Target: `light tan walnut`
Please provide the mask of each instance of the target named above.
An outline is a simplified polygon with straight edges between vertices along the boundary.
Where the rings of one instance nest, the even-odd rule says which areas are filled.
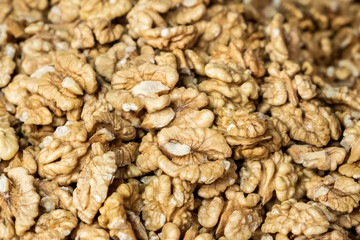
[[[100,143],[94,143],[91,150],[92,154],[91,159],[83,166],[78,178],[77,186],[74,191],[73,196],[73,202],[75,207],[78,211],[78,217],[84,222],[90,224],[107,196],[108,188],[112,181],[116,170],[117,169],[115,157],[115,153],[110,151],[105,153]]]
[[[65,51],[65,52],[57,54],[55,64],[54,66],[55,72],[46,73],[40,77],[38,85],[38,91],[40,95],[49,100],[56,102],[56,105],[64,111],[72,110],[81,107],[84,101],[76,96],[83,95],[84,91],[90,94],[95,92],[97,88],[97,82],[95,78],[95,72],[91,66],[86,63],[86,59],[81,55]]]
[[[66,239],[66,237],[70,235],[71,231],[77,226],[78,220],[72,213],[66,210],[60,209],[56,209],[49,213],[45,213],[40,216],[35,226],[35,233],[31,232],[27,232],[23,238],[24,240],[28,240],[32,239],[34,240],[57,239]]]
[[[344,148],[338,147],[317,148],[309,145],[292,145],[286,152],[291,156],[295,163],[300,164],[307,168],[318,169],[324,171],[328,170],[333,171],[337,169],[338,165],[342,164],[345,159],[346,155],[346,151]]]
[[[181,1],[181,4],[174,9],[173,11],[169,11],[167,14],[166,20],[170,23],[169,24],[174,26],[177,25],[181,25],[190,24],[199,20],[204,16],[206,11],[206,7],[209,3],[209,1],[207,0],[201,0],[199,1]]]
[[[192,216],[191,210],[193,210],[195,206],[193,193],[194,187],[189,182],[181,180],[177,178],[172,179],[166,175],[162,175],[158,177],[157,176],[151,177],[151,182],[146,186],[143,194],[142,195],[144,205],[142,209],[142,217],[145,222],[145,226],[147,230],[154,231],[158,230],[164,226],[166,222],[171,222],[177,225],[181,229],[186,228],[186,226],[190,227]]]
[[[224,236],[228,239],[250,239],[252,234],[261,224],[263,220],[262,215],[262,206],[258,205],[260,198],[260,196],[256,194],[250,194],[245,197],[244,193],[240,191],[239,186],[233,184],[225,193],[227,201],[226,202],[218,224],[215,233],[217,238]]]
[[[179,26],[164,28],[159,28],[161,27],[156,28],[148,29],[143,32],[143,36],[147,44],[151,45],[153,47],[160,49],[168,50],[181,49],[186,49],[190,48],[195,44],[197,37],[197,33],[198,33],[197,29],[195,25],[179,25]]]
[[[16,75],[8,86],[2,89],[3,93],[4,93],[5,97],[11,104],[18,105],[24,100],[30,97],[30,95],[37,93],[38,87],[38,79],[36,78],[31,78],[24,74],[20,74]]]
[[[84,240],[90,239],[99,240],[110,240],[110,238],[109,234],[105,229],[101,228],[99,224],[97,223],[91,224],[87,224],[80,222],[76,229],[71,233],[71,239]]]
[[[52,113],[50,111],[47,107],[48,103],[48,101],[44,98],[39,95],[35,94],[27,98],[20,102],[16,110],[16,115],[15,115],[18,119],[26,124],[47,125],[52,123],[53,119]]]
[[[297,200],[303,199],[303,198],[306,194],[307,190],[306,189],[305,184],[310,181],[312,177],[316,176],[318,174],[316,170],[302,167],[300,165],[296,165],[295,168],[297,172],[298,178],[298,182],[296,183],[295,190],[294,198]]]
[[[155,57],[154,51],[150,46],[146,46],[141,49],[141,55],[126,63],[126,67],[118,71],[113,75],[112,84],[113,90],[107,94],[106,98],[116,109],[127,112],[133,111],[137,113],[145,107],[148,113],[155,112],[164,108],[170,104],[170,98],[167,94],[169,90],[173,89],[179,78],[176,68],[176,60],[174,55],[170,53],[165,53]],[[156,64],[155,64],[154,59],[155,58]]]
[[[360,109],[360,99],[358,93],[358,91],[354,89],[354,90],[346,86],[340,87],[334,87],[328,84],[325,84],[320,90],[319,98],[330,104],[344,104],[350,107],[359,111]]]
[[[241,170],[240,179],[240,188],[247,193],[253,192],[257,186],[258,188],[258,192],[262,199],[263,204],[267,203],[273,196],[274,191],[278,200],[283,201],[293,197],[295,193],[295,187],[298,180],[298,176],[293,164],[291,164],[291,157],[279,151],[271,155],[267,158],[259,161],[246,161],[246,162]]]
[[[124,15],[131,9],[132,5],[131,1],[129,0],[117,0],[113,1],[107,0],[86,0],[81,3],[81,7],[79,12],[81,20],[89,20],[96,17],[102,17],[111,20],[115,18],[120,17]]]
[[[11,75],[13,74],[16,67],[16,64],[13,59],[15,58],[16,49],[16,45],[8,44],[0,48],[0,59],[1,63],[0,68],[0,87],[5,87],[11,80]]]
[[[345,129],[343,133],[343,137],[340,143],[340,145],[344,147],[348,153],[350,150],[350,155],[347,161],[350,164],[355,162],[360,159],[360,147],[358,143],[359,143],[360,139],[360,121],[357,121],[353,127],[349,127]]]
[[[312,200],[320,202],[334,210],[341,212],[347,212],[349,213],[353,211],[353,209],[359,206],[360,194],[360,185],[351,178],[343,176],[334,176],[328,175],[324,177],[315,176],[308,182],[305,185],[307,192],[307,196]]]
[[[214,109],[229,108],[237,110],[244,107],[250,110],[255,110],[255,106],[253,100],[258,99],[259,95],[260,88],[258,84],[255,80],[251,78],[241,84],[229,83],[220,80],[214,79],[204,80],[198,85],[199,89],[209,95],[209,106]]]
[[[123,29],[123,28],[120,24],[114,25],[111,24],[110,20],[109,20],[105,18],[93,18],[89,23],[90,26],[93,31],[94,34],[96,39],[100,44],[104,44],[108,43],[113,42],[120,39],[122,35]]]
[[[119,42],[119,43],[114,44],[107,52],[96,57],[95,62],[95,67],[97,71],[100,75],[104,76],[106,80],[110,82],[113,74],[121,69],[125,63],[136,56],[137,56],[136,47],[137,46],[131,45],[127,45],[127,44],[123,42]]]
[[[311,99],[315,97],[317,93],[316,92],[316,86],[312,81],[310,77],[306,75],[295,75],[294,79],[292,81],[293,88],[295,88],[296,89],[298,94],[302,99],[307,100]]]
[[[321,234],[327,232],[330,225],[325,214],[322,209],[314,205],[303,202],[298,202],[294,199],[290,199],[285,201],[280,204],[275,204],[269,212],[267,212],[265,220],[261,228],[262,231],[266,233],[280,233],[286,235],[291,232],[296,235],[302,235],[309,236]]]
[[[168,223],[167,223],[163,226],[162,231],[159,235],[160,239],[175,240],[179,240],[181,235],[181,231],[180,230],[177,226],[176,224],[170,222]]]
[[[70,175],[77,166],[80,158],[84,156],[87,152],[89,144],[87,143],[75,142],[70,142],[62,141],[58,139],[54,139],[50,136],[45,138],[43,143],[44,147],[39,153],[38,162],[38,172],[40,176],[57,182],[62,185],[67,184],[61,180],[63,176]]]
[[[139,193],[139,183],[135,181],[125,184],[121,184],[114,193],[107,198],[103,206],[99,209],[100,215],[98,219],[100,226],[101,226],[110,230],[110,236],[120,238],[118,239],[125,238],[131,240],[139,239],[143,240],[147,239],[147,234],[145,229],[141,222],[139,217],[142,205],[142,199]]]
[[[204,184],[199,187],[197,194],[201,197],[207,199],[215,197],[219,195],[227,189],[228,187],[233,185],[237,179],[238,178],[238,174],[236,173],[237,167],[236,163],[232,160],[228,160],[230,161],[230,167],[225,174],[214,182],[210,184]]]
[[[285,35],[285,31],[283,25],[284,17],[280,14],[276,14],[269,25],[266,29],[266,34],[270,37],[270,41],[269,42],[266,46],[266,50],[269,54],[272,61],[281,63],[288,59],[289,59],[289,52],[287,44],[287,40]]]
[[[8,167],[4,169],[4,172],[7,172],[14,168],[21,167],[27,169],[28,173],[31,174],[35,174],[37,171],[37,158],[39,151],[40,150],[35,150],[36,148],[29,146],[21,151],[17,152],[17,154],[13,157],[9,163]]]
[[[15,132],[14,128],[11,127],[9,122],[5,121],[0,121],[0,149],[2,149],[0,152],[0,160],[9,160],[13,157],[15,156],[19,149],[19,145],[17,136]]]
[[[190,127],[210,127],[214,119],[214,115],[213,112],[207,109],[200,110],[208,105],[209,101],[207,96],[205,93],[201,93],[195,89],[182,87],[180,88],[176,88],[169,93],[171,101],[170,107],[172,108],[175,113],[174,119],[170,122],[169,126]]]
[[[221,214],[225,203],[223,199],[219,197],[216,197],[212,199],[207,199],[203,200],[198,212],[198,220],[202,227],[210,228],[215,227],[217,223]]]
[[[67,0],[61,0],[56,4],[55,4],[51,7],[49,12],[48,15],[48,19],[52,22],[56,24],[68,23],[72,22],[77,19],[79,15],[80,3],[81,1],[77,0],[73,1]]]
[[[75,27],[74,32],[74,36],[72,40],[71,41],[71,47],[74,48],[78,49],[83,48],[90,48],[95,46],[95,41],[92,30],[89,25],[84,22],[81,22]]]
[[[340,122],[332,112],[331,112],[329,107],[322,106],[320,102],[312,100],[308,102],[304,101],[299,103],[299,108],[297,108],[288,103],[280,107],[275,107],[271,108],[271,112],[272,116],[276,117],[284,123],[289,128],[289,135],[292,139],[304,142],[319,147],[325,146],[331,139],[335,140],[339,139],[341,132]]]
[[[35,223],[35,219],[38,215],[38,206],[40,199],[39,195],[36,192],[34,185],[34,177],[28,173],[25,168],[20,167],[11,169],[7,174],[7,176],[3,174],[0,177],[0,205],[1,209],[0,218],[0,235],[5,239],[13,239],[17,236],[23,236],[27,230],[29,230]]]
[[[85,123],[88,131],[91,134],[101,131],[105,132],[107,131],[113,135],[114,139],[125,141],[133,140],[136,135],[136,131],[134,127],[127,121],[123,119],[117,114],[113,112],[108,112],[96,111],[90,116],[89,122]],[[90,137],[90,141],[91,141],[94,136]]]
[[[189,75],[191,74],[191,70],[198,74],[204,76],[205,74],[205,62],[201,55],[196,52],[196,51],[189,49],[187,49],[183,51],[179,49],[175,49],[171,52],[175,55],[177,62],[177,67],[179,72],[184,74]]]
[[[207,128],[188,128],[184,129],[174,126],[175,127],[165,128],[160,131],[156,137],[153,133],[149,133],[143,138],[139,149],[141,153],[138,157],[136,163],[142,172],[149,172],[159,168],[170,176],[175,177],[192,182],[196,182],[209,184],[221,177],[230,168],[230,162],[224,160],[231,156],[231,150],[223,136],[215,130]]]
[[[39,205],[44,212],[48,213],[56,209],[60,208],[72,212],[76,216],[76,210],[73,205],[72,188],[70,187],[60,187],[56,182],[52,181],[36,179],[34,184],[38,193],[41,197]]]

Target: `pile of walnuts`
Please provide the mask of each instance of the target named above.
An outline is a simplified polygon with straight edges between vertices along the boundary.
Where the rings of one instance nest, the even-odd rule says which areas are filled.
[[[47,240],[51,239],[96,240],[248,240],[324,240],[359,239],[360,225],[360,2],[352,0],[50,0],[0,0],[0,240]]]

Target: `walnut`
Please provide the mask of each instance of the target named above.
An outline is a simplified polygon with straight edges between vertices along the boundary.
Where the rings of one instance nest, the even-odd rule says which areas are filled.
[[[204,184],[199,188],[197,193],[200,197],[208,199],[217,196],[226,190],[228,187],[233,185],[237,179],[238,178],[238,174],[236,172],[237,166],[233,160],[230,160],[230,167],[227,171],[223,176],[212,183],[210,184]]]
[[[258,95],[260,88],[257,82],[253,78],[248,78],[247,80],[242,82],[242,84],[228,83],[220,80],[214,79],[204,80],[198,85],[199,89],[209,95],[209,104],[211,108],[218,109],[225,108],[223,107],[234,109],[236,110],[244,107],[250,110],[254,110],[255,106],[252,100],[258,99]]]
[[[91,224],[87,224],[80,222],[78,226],[71,234],[71,239],[84,240],[88,239],[105,240],[110,240],[110,237],[107,231],[100,227],[101,226],[97,223]]]
[[[220,133],[215,130],[207,128],[189,128],[183,129],[175,126],[168,128],[163,128],[156,137],[152,133],[148,133],[143,139],[139,149],[142,154],[138,156],[136,163],[140,170],[144,172],[152,171],[159,168],[172,177],[178,177],[183,180],[187,180],[191,182],[197,182],[209,184],[221,177],[230,166],[229,162],[224,159],[231,156],[231,150]]]
[[[105,153],[100,143],[94,143],[92,146],[92,156],[89,161],[86,162],[81,171],[78,178],[78,182],[73,194],[74,200],[73,200],[75,208],[78,210],[78,217],[84,222],[90,224],[107,196],[108,188],[114,177],[115,172],[117,168],[115,157],[115,153],[110,151]]]
[[[81,1],[75,0],[76,1],[65,0],[61,0],[56,4],[55,4],[51,7],[49,12],[48,15],[48,19],[52,22],[57,24],[74,22],[73,21],[79,16],[80,2]]]
[[[223,209],[224,205],[224,201],[221,197],[216,197],[212,199],[207,199],[203,200],[198,212],[198,220],[199,222],[203,227],[210,228],[214,227],[217,223],[219,219],[219,217]]]
[[[328,175],[324,177],[316,176],[312,177],[310,181],[305,184],[307,192],[307,196],[314,201],[318,201],[329,207],[334,210],[342,212],[346,212],[350,213],[355,208],[359,205],[360,195],[360,185],[352,179],[347,177],[341,176],[334,176]]]
[[[112,1],[108,0],[102,1],[104,0],[85,0],[85,1],[81,3],[81,7],[79,12],[81,20],[89,20],[96,17],[102,17],[111,20],[115,18],[120,17],[124,15],[131,9],[132,5],[131,1],[129,0],[118,0]]]
[[[113,26],[109,20],[105,18],[93,18],[89,23],[90,26],[94,33],[96,39],[100,44],[104,44],[112,42],[120,39],[123,31],[123,27],[119,24]]]
[[[295,162],[302,165],[307,168],[316,168],[320,170],[326,171],[328,170],[332,171],[336,170],[338,165],[342,164],[345,159],[346,153],[345,149],[340,147],[317,148],[309,145],[292,145],[287,151]]]
[[[182,26],[177,26],[169,28],[155,28],[144,31],[143,36],[146,42],[153,47],[166,50],[167,49],[172,50],[177,49],[185,49],[189,48],[193,46],[196,40],[197,34],[197,28],[193,25],[189,25],[185,26],[181,25]]]
[[[209,101],[205,93],[201,93],[195,89],[189,88],[182,88],[175,88],[169,93],[171,101],[170,107],[171,106],[175,114],[174,119],[170,122],[169,126],[190,127],[210,127],[214,119],[214,113],[207,109],[199,110],[202,108],[207,106]]]
[[[183,25],[192,23],[197,21],[201,19],[201,17],[205,15],[206,9],[206,5],[210,3],[209,2],[208,0],[202,0],[198,1],[192,1],[188,2],[184,1],[181,2],[180,6],[177,6],[173,11],[169,11],[167,14],[166,20],[168,21],[170,25]]]
[[[314,85],[309,76],[305,75],[295,75],[294,79],[292,81],[293,88],[297,90],[298,94],[302,99],[307,100],[314,98],[316,95],[316,85]]]
[[[1,208],[0,221],[0,235],[6,239],[12,239],[17,236],[23,236],[27,230],[29,230],[35,223],[35,219],[38,215],[38,206],[40,199],[39,195],[36,192],[34,185],[34,177],[28,173],[26,169],[21,167],[14,168],[9,171],[6,177],[3,173],[0,177],[0,204]]]
[[[348,87],[347,86],[339,87],[334,87],[328,84],[325,84],[321,89],[319,96],[319,97],[327,103],[332,104],[344,104],[354,109],[359,110],[360,110],[360,98],[359,98],[357,90],[352,90]]]
[[[96,57],[95,62],[95,67],[98,73],[105,77],[106,80],[110,82],[114,73],[120,70],[125,63],[130,59],[134,58],[137,54],[136,50],[136,46],[132,45],[127,45],[127,44],[123,42],[119,42],[119,43],[114,44],[107,52]]]
[[[201,55],[196,52],[196,51],[189,49],[187,49],[183,51],[179,49],[175,49],[171,52],[175,55],[177,62],[177,67],[179,72],[188,75],[190,75],[192,70],[196,73],[203,76],[205,75],[205,62]]]
[[[103,131],[107,131],[111,133],[114,137],[114,139],[126,141],[132,140],[135,138],[136,132],[135,128],[127,121],[123,119],[117,114],[113,112],[105,112],[95,111],[91,116],[89,122],[85,123],[88,130],[90,134],[96,132]],[[90,139],[91,142],[94,136],[93,135]]]
[[[261,205],[257,205],[260,199],[260,196],[256,194],[250,194],[245,197],[244,193],[240,191],[239,186],[234,185],[227,190],[226,190],[225,194],[228,201],[225,204],[224,209],[220,217],[218,225],[216,229],[216,234],[217,238],[224,236],[228,239],[249,239],[254,231],[261,225],[262,221],[262,214]]]
[[[151,231],[159,230],[167,222],[171,222],[177,225],[180,229],[191,224],[191,217],[192,215],[190,211],[194,209],[194,205],[193,186],[189,183],[176,178],[172,179],[166,175],[162,175],[158,177],[155,176],[151,178],[151,182],[146,186],[142,196],[144,204],[142,211],[142,217],[145,222],[145,228]]]
[[[350,151],[350,155],[348,159],[347,163],[353,163],[359,160],[359,152],[360,150],[358,145],[360,129],[360,121],[357,121],[353,127],[349,127],[345,129],[343,133],[343,137],[340,143],[346,150],[347,152]]]
[[[178,228],[176,224],[169,222],[162,227],[162,231],[159,235],[161,239],[171,239],[176,240],[180,239],[181,232],[179,228]]]
[[[71,211],[76,216],[76,210],[73,204],[72,190],[71,187],[60,187],[57,183],[53,181],[35,179],[34,186],[36,187],[37,191],[41,198],[40,201],[39,206],[42,207],[42,210],[47,213],[59,208]]]
[[[330,224],[321,208],[309,203],[302,202],[298,202],[294,199],[290,199],[282,202],[281,204],[276,204],[272,207],[271,211],[267,212],[265,220],[261,228],[262,231],[266,233],[280,233],[286,235],[291,232],[296,235],[304,234],[305,236],[309,236],[316,235],[324,233],[328,230]]]
[[[272,198],[274,190],[276,193],[276,197],[281,201],[283,201],[293,197],[295,193],[295,188],[298,178],[297,174],[294,167],[291,163],[291,157],[279,151],[272,154],[269,158],[263,159],[260,162],[247,160],[241,170],[240,179],[240,187],[244,192],[249,193],[253,192],[258,185],[258,192],[262,199],[263,204],[267,203]]]
[[[62,185],[66,184],[68,180],[67,178],[63,179],[63,177],[70,175],[74,171],[78,164],[79,159],[86,154],[89,144],[75,141],[71,142],[62,141],[58,139],[54,139],[50,136],[45,138],[43,143],[44,147],[40,152],[38,159],[38,172],[40,176],[57,182]]]
[[[24,74],[19,74],[17,75],[16,75],[8,86],[2,89],[4,93],[5,97],[11,104],[18,105],[25,100],[30,97],[31,94],[33,94],[37,93],[38,87],[38,79],[29,77]]]
[[[132,239],[147,239],[147,234],[145,229],[140,220],[139,214],[140,214],[142,204],[142,200],[139,191],[139,187],[137,182],[133,181],[133,182],[125,184],[121,184],[117,189],[111,196],[107,198],[104,204],[100,209],[100,215],[98,219],[100,226],[110,229],[110,236],[114,238],[114,237]]]
[[[105,98],[117,109],[127,112],[131,111],[138,112],[142,110],[144,106],[149,113],[155,112],[164,108],[170,104],[170,97],[166,94],[169,90],[173,89],[178,80],[179,76],[176,69],[176,58],[169,52],[155,58],[157,65],[150,61],[154,61],[154,53],[152,48],[146,47],[142,47],[142,55],[141,55],[128,63],[125,63],[130,67],[122,69],[114,74],[112,80],[112,86],[114,90],[110,91]]]
[[[2,149],[0,152],[0,160],[9,160],[13,157],[15,156],[19,149],[18,139],[15,132],[14,128],[11,127],[9,122],[5,121],[0,121],[0,149]]]
[[[11,160],[7,168],[4,169],[4,172],[7,172],[14,168],[21,167],[27,169],[28,173],[31,174],[35,174],[37,170],[37,157],[39,152],[37,149],[36,151],[34,147],[29,146],[16,154]]]
[[[0,73],[1,71],[0,77],[1,81],[0,82],[0,87],[4,87],[10,82],[11,78],[11,76],[14,72],[16,65],[16,64],[13,59],[14,59],[16,51],[16,46],[11,44],[8,44],[0,48],[0,59],[1,63],[0,68]]]
[[[81,22],[75,27],[74,32],[74,37],[71,42],[71,47],[74,48],[90,48],[95,46],[95,41],[92,30],[90,26],[84,22]]]
[[[42,75],[38,84],[38,93],[50,101],[55,101],[57,106],[64,111],[72,110],[81,107],[83,102],[82,100],[77,98],[78,95],[83,95],[83,91],[90,94],[95,92],[97,88],[97,83],[95,77],[95,73],[91,66],[87,64],[85,59],[80,55],[75,54],[71,52],[65,52],[57,55],[54,67],[55,71]]]
[[[273,107],[271,110],[271,114],[281,120],[289,129],[289,134],[292,139],[300,141],[320,147],[325,146],[331,139],[338,140],[341,134],[340,123],[334,114],[331,112],[329,107],[321,106],[320,102],[316,101],[304,101],[299,103],[299,108],[294,107],[289,103],[279,107]]]
[[[66,238],[76,226],[78,222],[77,218],[70,212],[66,210],[60,209],[56,209],[49,213],[45,213],[40,216],[35,226],[35,233],[31,232],[27,232],[24,237],[24,240],[28,240],[32,239],[36,240],[47,239],[66,239]]]
[[[47,125],[52,123],[53,119],[52,113],[50,111],[47,107],[49,104],[47,100],[39,95],[35,94],[28,97],[30,98],[25,99],[21,102],[19,104],[16,110],[16,117],[26,124]]]

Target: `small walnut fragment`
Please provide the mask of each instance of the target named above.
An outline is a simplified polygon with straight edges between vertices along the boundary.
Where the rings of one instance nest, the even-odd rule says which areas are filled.
[[[115,153],[110,151],[109,152],[105,152],[100,143],[93,143],[91,153],[93,154],[83,167],[78,178],[78,182],[73,194],[73,202],[75,207],[78,211],[78,216],[84,223],[90,224],[107,196],[108,188],[114,177],[115,172],[117,168],[115,157]]]
[[[38,206],[40,199],[39,195],[38,195],[34,186],[34,177],[28,173],[26,169],[21,167],[10,169],[6,177],[3,173],[0,177],[0,205],[1,209],[0,218],[0,235],[6,239],[13,239],[17,236],[23,236],[27,230],[29,230],[35,223],[35,219],[38,215]]]
[[[340,143],[346,150],[348,153],[350,150],[350,155],[347,161],[348,165],[349,164],[353,163],[360,159],[360,148],[358,143],[360,139],[360,121],[357,121],[354,126],[346,128],[343,133],[343,137]]]
[[[132,4],[130,0],[117,0],[113,1],[107,0],[85,0],[85,1],[81,3],[81,7],[79,13],[81,19],[85,20],[89,20],[96,17],[102,17],[111,20],[117,17],[120,17],[127,13],[131,8]]]
[[[266,233],[280,233],[286,235],[291,232],[296,235],[304,234],[305,236],[309,236],[321,234],[326,232],[329,228],[330,224],[323,210],[315,205],[309,204],[311,203],[298,202],[294,199],[290,199],[285,201],[280,204],[276,204],[272,207],[271,211],[267,212],[265,220],[261,228],[262,231]]]
[[[346,155],[346,151],[344,148],[338,147],[319,148],[313,147],[309,145],[292,145],[287,151],[295,162],[302,165],[307,168],[315,168],[324,171],[328,170],[332,171],[336,170],[338,166],[344,162]]]
[[[223,176],[230,166],[230,162],[225,159],[231,156],[231,150],[226,141],[220,133],[215,130],[207,128],[189,128],[183,129],[176,126],[162,129],[156,137],[150,132],[144,137],[140,146],[139,150],[142,154],[139,155],[136,161],[137,166],[144,172],[149,172],[159,168],[172,177],[178,177],[183,180],[208,184]]]
[[[16,63],[14,61],[16,50],[16,46],[11,44],[5,44],[7,45],[1,47],[0,50],[0,62],[1,60],[0,69],[0,87],[4,87],[5,86],[9,83],[11,79],[11,75],[13,74],[16,67]]]
[[[312,200],[320,202],[334,210],[341,212],[347,212],[349,213],[353,211],[353,209],[359,206],[360,194],[360,185],[351,178],[343,176],[334,176],[328,175],[324,177],[315,176],[308,182],[305,185],[307,192],[307,196]]]

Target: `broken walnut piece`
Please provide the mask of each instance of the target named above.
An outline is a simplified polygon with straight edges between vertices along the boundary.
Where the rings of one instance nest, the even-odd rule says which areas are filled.
[[[310,181],[305,184],[307,192],[307,197],[315,201],[318,201],[334,210],[341,212],[345,212],[349,213],[353,211],[353,209],[359,206],[360,196],[360,184],[359,184],[351,178],[343,176],[334,176],[328,175],[324,177],[316,176],[312,177]]]
[[[38,195],[34,186],[34,177],[28,173],[27,169],[20,167],[14,168],[7,172],[7,177],[4,173],[0,177],[0,205],[1,209],[0,220],[0,235],[6,239],[12,239],[17,236],[23,236],[27,230],[29,230],[35,223],[35,219],[38,215],[38,206],[40,199],[39,195]]]
[[[6,45],[1,47],[0,50],[0,59],[1,63],[0,68],[0,87],[4,87],[10,82],[12,77],[10,76],[13,74],[16,67],[16,64],[14,60],[16,51],[16,45],[10,44],[6,44]]]
[[[30,147],[27,147],[21,151],[17,152],[17,154],[13,157],[9,163],[8,167],[4,169],[4,172],[7,172],[14,168],[21,167],[27,169],[28,173],[31,174],[35,174],[37,171],[37,158],[39,151],[40,150],[35,150],[36,148],[32,146],[28,146]]]
[[[132,6],[132,2],[129,0],[118,0],[112,1],[108,0],[102,1],[104,0],[85,0],[85,1],[81,3],[81,5],[79,13],[81,19],[84,20],[90,20],[97,17],[102,17],[111,20],[115,18],[120,17],[124,15],[130,10]]]
[[[203,200],[198,212],[198,220],[202,227],[210,228],[215,227],[219,219],[221,213],[225,204],[224,200],[220,197],[216,197],[212,199],[205,199]]]

